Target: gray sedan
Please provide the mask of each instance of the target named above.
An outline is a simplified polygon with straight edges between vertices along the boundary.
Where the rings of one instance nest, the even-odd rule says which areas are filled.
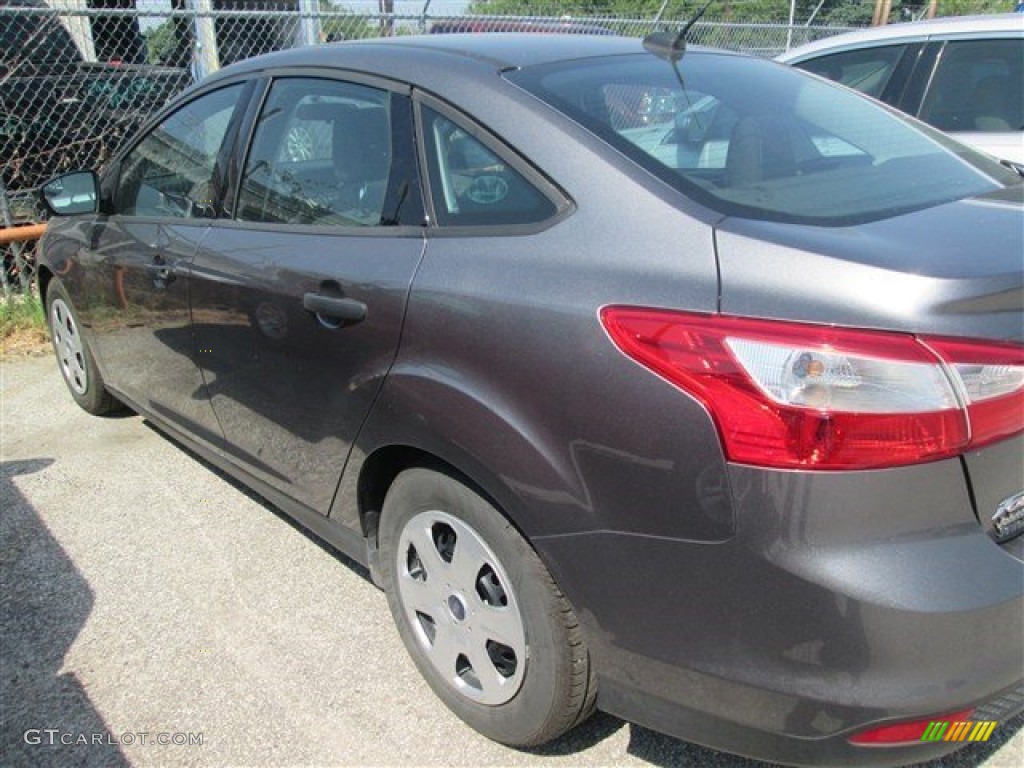
[[[367,567],[386,595],[406,648],[438,697],[470,726],[504,744],[528,747],[554,739],[598,708],[694,742],[773,761],[823,765],[893,764],[927,759],[955,749],[965,721],[979,738],[1022,708],[1024,361],[1021,313],[1024,191],[1019,175],[862,96],[778,64],[684,45],[682,39],[490,34],[349,43],[272,54],[228,67],[169,105],[97,175],[89,170],[57,178],[42,189],[54,217],[43,244],[38,272],[59,363],[72,398],[95,415],[130,407]]]

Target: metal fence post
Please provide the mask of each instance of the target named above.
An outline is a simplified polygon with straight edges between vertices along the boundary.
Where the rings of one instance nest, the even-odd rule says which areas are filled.
[[[789,51],[793,46],[793,28],[795,24],[796,0],[791,0],[790,3],[788,25],[786,40],[786,51]]]
[[[189,7],[196,12],[194,23],[196,48],[193,59],[195,70],[195,79],[199,80],[220,69],[215,23],[213,15],[212,0],[189,0]]]
[[[301,39],[303,45],[318,45],[321,41],[320,4],[319,0],[299,0],[299,9],[301,17]]]

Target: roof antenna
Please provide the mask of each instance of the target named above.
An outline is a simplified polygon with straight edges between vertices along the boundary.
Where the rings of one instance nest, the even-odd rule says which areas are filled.
[[[655,55],[674,63],[681,59],[686,49],[686,35],[695,24],[704,14],[714,0],[707,0],[703,7],[689,20],[677,34],[670,31],[654,32],[645,37],[643,41],[644,48]],[[659,19],[667,1],[659,12]]]

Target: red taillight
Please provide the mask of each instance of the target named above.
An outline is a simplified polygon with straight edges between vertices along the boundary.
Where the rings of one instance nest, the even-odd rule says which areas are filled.
[[[922,339],[902,334],[629,307],[606,307],[600,317],[612,340],[625,354],[697,398],[711,413],[730,461],[779,468],[859,469],[906,465],[948,457],[1024,430],[1024,348],[1014,345],[944,339]]]
[[[971,447],[976,448],[1022,431],[1024,420],[1024,347],[1010,344],[980,343],[950,339],[925,339],[924,343],[934,349],[945,362],[962,394],[962,400],[966,403],[971,432]]]
[[[953,723],[962,723],[970,720],[973,713],[972,708],[958,712],[926,719],[885,725],[872,728],[853,735],[847,740],[851,743],[862,746],[896,746],[916,743],[920,743],[931,725],[944,722]]]

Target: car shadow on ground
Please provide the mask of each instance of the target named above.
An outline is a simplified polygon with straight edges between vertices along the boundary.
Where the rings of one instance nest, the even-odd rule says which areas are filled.
[[[372,584],[369,569],[354,560],[308,529],[285,512],[276,507],[272,502],[236,478],[230,475],[169,433],[164,431],[148,419],[143,418],[143,423],[161,438],[169,441],[199,464],[225,482],[247,498],[265,508],[279,519],[304,536],[323,551],[329,554],[354,573]]]
[[[15,484],[13,478],[43,471],[54,462],[50,458],[0,462],[0,540],[4,543],[0,563],[0,643],[4,660],[0,667],[0,765],[126,767],[130,765],[103,719],[74,673],[62,672],[65,657],[92,611],[94,596],[88,584]]]

